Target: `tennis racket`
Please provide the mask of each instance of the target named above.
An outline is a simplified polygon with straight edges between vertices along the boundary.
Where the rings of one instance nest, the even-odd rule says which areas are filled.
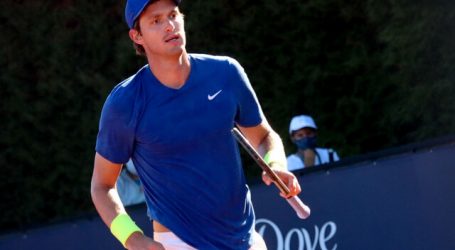
[[[280,191],[288,196],[290,192],[288,188],[283,182],[275,173],[259,154],[253,147],[249,142],[237,128],[233,128],[231,131],[236,139],[256,162],[262,169],[269,176]],[[296,195],[286,199],[290,205],[295,211],[298,217],[302,219],[306,219],[310,214],[310,208],[301,201],[299,197]]]

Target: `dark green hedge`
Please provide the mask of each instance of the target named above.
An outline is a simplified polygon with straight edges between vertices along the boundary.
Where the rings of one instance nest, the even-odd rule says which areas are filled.
[[[188,46],[190,52],[221,54],[236,57],[244,66],[256,90],[269,121],[283,137],[288,153],[294,150],[286,135],[289,121],[294,114],[307,113],[313,115],[320,129],[320,145],[333,147],[344,157],[455,133],[455,53],[453,47],[455,39],[455,7],[452,1],[380,0],[266,0],[253,4],[248,1],[230,0],[185,0],[182,7],[186,15]],[[3,2],[0,11],[1,34],[0,39],[0,112],[2,119],[0,133],[0,165],[4,171],[1,177],[0,230],[12,230],[35,223],[47,222],[93,210],[89,193],[89,188],[98,118],[104,99],[114,85],[134,72],[145,60],[134,55],[123,18],[123,1],[106,0],[90,1],[9,1]]]

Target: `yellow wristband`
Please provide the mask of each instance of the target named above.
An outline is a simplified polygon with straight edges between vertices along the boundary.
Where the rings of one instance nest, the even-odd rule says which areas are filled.
[[[271,151],[268,151],[264,156],[263,158],[266,163],[269,164],[270,163],[270,159]]]
[[[266,154],[265,154],[263,158],[266,163],[269,164],[272,162],[273,162],[277,161],[276,154],[273,153],[273,150],[268,151]]]
[[[126,248],[125,244],[130,235],[134,233],[134,232],[138,232],[143,233],[143,232],[127,214],[119,214],[112,222],[110,226],[111,233],[120,241],[125,248]]]

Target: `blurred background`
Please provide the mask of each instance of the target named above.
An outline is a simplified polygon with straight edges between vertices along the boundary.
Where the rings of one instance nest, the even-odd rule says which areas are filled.
[[[184,0],[181,8],[186,16],[188,52],[226,55],[236,58],[244,67],[256,91],[268,120],[283,139],[288,154],[295,150],[288,136],[288,125],[292,116],[304,113],[312,115],[319,127],[319,144],[335,148],[342,159],[398,146],[455,134],[455,2],[436,0],[265,0],[257,2],[234,0]],[[0,165],[2,172],[0,177],[1,203],[0,232],[6,232],[94,212],[89,190],[98,120],[104,100],[115,85],[137,71],[147,61],[135,55],[123,16],[125,1],[105,0],[72,0],[48,1],[4,0],[0,9],[0,114],[3,118],[0,126]]]

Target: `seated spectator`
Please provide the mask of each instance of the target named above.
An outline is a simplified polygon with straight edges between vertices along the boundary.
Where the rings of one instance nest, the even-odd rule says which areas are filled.
[[[290,136],[292,141],[298,148],[297,152],[288,156],[287,159],[288,169],[291,171],[304,168],[332,162],[339,160],[339,157],[333,149],[329,148],[323,148],[317,147],[317,127],[312,117],[305,115],[300,115],[292,118],[289,129]]]
[[[123,167],[119,177],[117,181],[117,189],[121,200],[124,206],[126,206],[141,203],[145,201],[144,192],[143,187],[140,181],[137,173],[133,163],[130,159]]]

